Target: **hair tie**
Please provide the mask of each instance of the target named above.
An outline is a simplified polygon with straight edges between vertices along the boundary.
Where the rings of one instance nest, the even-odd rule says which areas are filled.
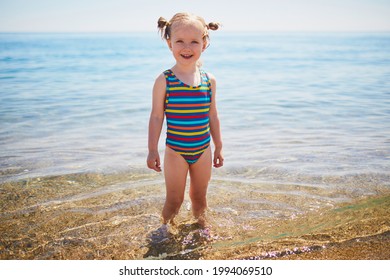
[[[165,18],[161,17],[159,18],[157,24],[158,22],[158,28],[162,29],[168,26],[169,24],[169,23]]]
[[[214,31],[219,29],[220,25],[219,23],[214,22],[210,22],[207,26],[207,28],[212,30]]]

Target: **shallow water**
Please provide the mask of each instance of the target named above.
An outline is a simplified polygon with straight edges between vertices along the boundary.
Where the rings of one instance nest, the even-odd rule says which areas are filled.
[[[129,259],[158,258],[167,259],[266,258],[301,255],[367,236],[385,235],[389,231],[390,85],[390,35],[386,33],[287,33],[233,34],[213,33],[211,45],[204,54],[204,68],[218,77],[218,105],[224,141],[225,167],[214,171],[208,194],[210,231],[204,232],[194,224],[187,195],[175,227],[170,228],[170,237],[157,245],[147,237],[160,226],[160,214],[165,197],[163,176],[146,169],[147,125],[151,99],[150,93],[154,77],[172,65],[172,58],[164,43],[154,34],[0,34],[0,204],[1,214],[0,259]],[[383,238],[383,247],[389,246],[388,238]],[[162,154],[164,134],[160,142]]]
[[[225,147],[226,169],[230,172],[252,169],[258,175],[285,177],[291,174],[320,175],[375,173],[388,173],[390,153],[390,100],[390,33],[254,33],[242,34],[215,32],[210,45],[203,55],[204,69],[213,73],[218,79],[218,105]],[[173,58],[166,45],[155,33],[106,34],[4,34],[0,35],[0,170],[3,180],[84,172],[111,172],[144,167],[147,145],[147,130],[153,81],[158,74],[173,65]],[[164,140],[163,134],[160,143],[163,150]]]
[[[338,192],[330,191],[323,185],[294,185],[235,180],[224,177],[214,179],[210,185],[208,218],[209,226],[206,230],[198,227],[192,217],[188,203],[188,195],[176,221],[176,226],[171,226],[169,239],[153,241],[149,236],[161,226],[160,215],[165,195],[163,181],[159,175],[123,173],[119,174],[78,174],[41,178],[2,184],[0,189],[1,215],[0,259],[230,259],[255,259],[276,258],[322,250],[348,240],[387,233],[390,229],[390,199],[388,189],[378,186],[378,182],[371,180],[370,189],[376,191],[367,195],[357,192],[351,195],[347,188],[340,187]],[[350,184],[358,185],[370,178],[349,178]],[[383,245],[386,249],[390,245],[387,240]],[[374,197],[364,200],[360,197]]]

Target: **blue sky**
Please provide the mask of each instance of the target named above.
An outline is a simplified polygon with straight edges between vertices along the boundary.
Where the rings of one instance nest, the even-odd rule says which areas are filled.
[[[222,23],[224,30],[233,31],[390,31],[390,0],[233,0],[198,0],[192,1],[176,0],[33,0],[0,0],[0,32],[100,32],[155,31],[158,17],[163,16],[169,19],[178,11],[189,11],[202,16],[208,21],[218,21]]]

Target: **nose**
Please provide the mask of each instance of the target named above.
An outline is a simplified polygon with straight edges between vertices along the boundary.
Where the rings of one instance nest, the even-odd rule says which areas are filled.
[[[191,49],[191,44],[183,43],[183,44],[182,48],[185,49]]]

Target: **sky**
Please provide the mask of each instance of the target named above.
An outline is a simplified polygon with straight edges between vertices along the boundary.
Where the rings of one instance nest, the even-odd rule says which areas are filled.
[[[369,31],[390,31],[390,0],[233,0],[129,0],[0,0],[0,32],[119,32],[142,31],[156,31],[156,20],[161,16],[169,19],[177,12],[188,11],[204,17],[207,22],[216,21],[222,23],[224,30],[229,31]]]

